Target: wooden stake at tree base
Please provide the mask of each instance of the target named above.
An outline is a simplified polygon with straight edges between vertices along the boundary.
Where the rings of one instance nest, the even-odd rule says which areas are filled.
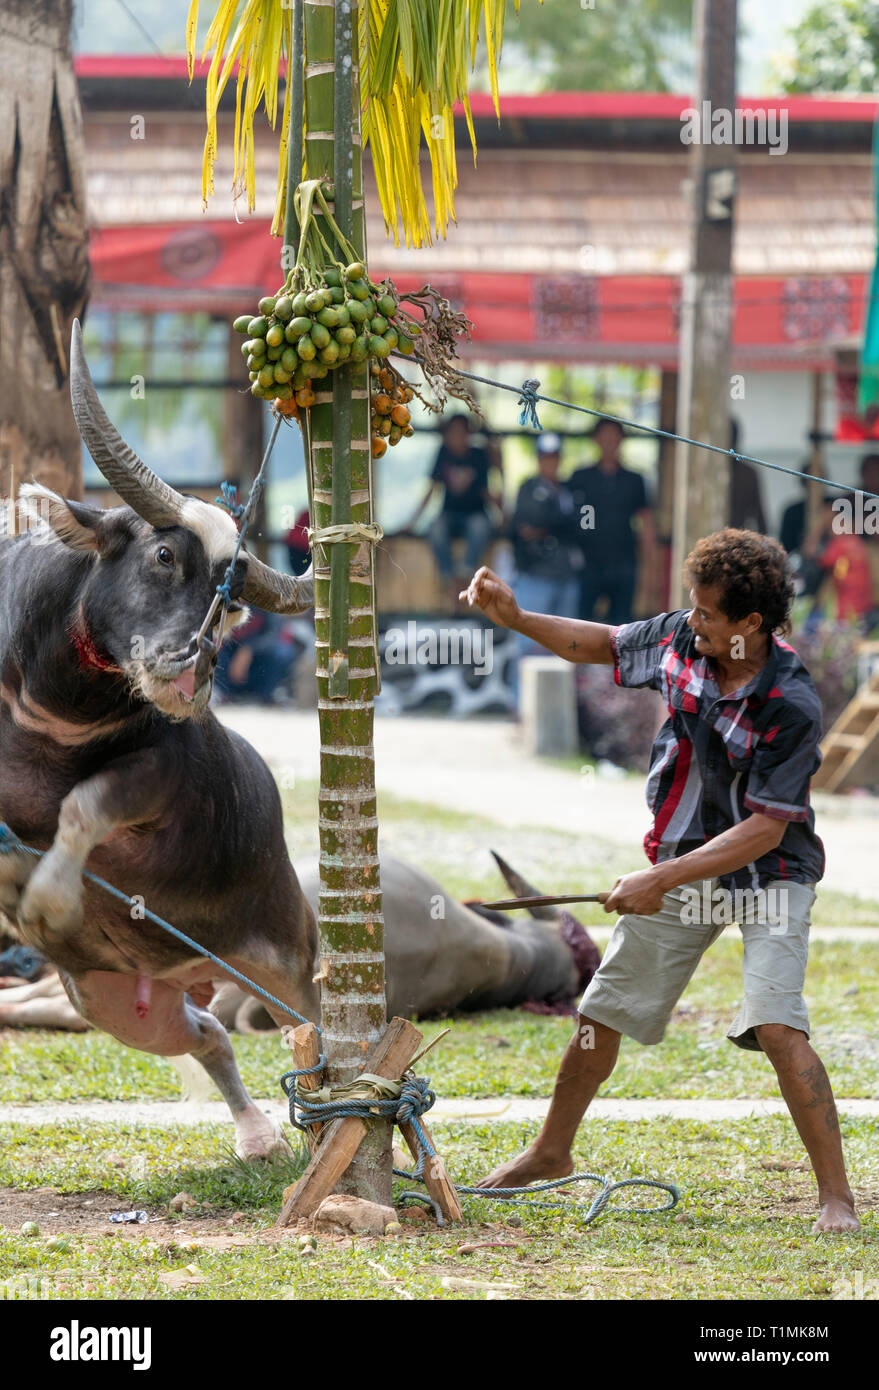
[[[323,1199],[332,1193],[353,1159],[367,1133],[367,1123],[358,1116],[335,1119],[324,1128],[324,1133],[303,1175],[290,1191],[284,1203],[277,1225],[282,1228],[299,1219],[314,1215]],[[424,1036],[407,1020],[394,1018],[368,1059],[365,1070],[388,1080],[400,1080],[419,1050]],[[421,1128],[435,1153],[426,1158],[424,1175],[425,1185],[447,1221],[461,1220],[463,1213],[457,1194],[424,1124]],[[316,1030],[310,1023],[293,1030],[294,1049],[298,1046],[301,1059],[297,1058],[297,1065],[314,1065],[304,1057],[313,1045],[315,1060],[317,1053]],[[406,1123],[400,1127],[413,1155],[418,1153],[418,1143],[413,1123]],[[306,1076],[302,1086],[314,1079]]]
[[[317,1065],[320,1057],[317,1029],[313,1023],[309,1022],[290,1030],[288,1036],[296,1069],[307,1069]],[[323,1128],[322,1122],[316,1122],[308,1126],[306,1137],[310,1151],[314,1153]],[[321,1080],[319,1072],[303,1075],[298,1083],[303,1090],[314,1091],[321,1088]]]
[[[432,1135],[422,1119],[420,1123],[421,1130],[428,1144],[434,1151],[425,1158],[423,1177],[427,1191],[440,1208],[446,1221],[455,1221],[462,1220],[464,1215],[458,1194],[433,1141]],[[417,1160],[419,1153],[419,1146],[415,1127],[411,1121],[400,1125],[401,1132],[413,1156]]]
[[[277,1224],[283,1226],[299,1218],[313,1215],[323,1198],[333,1192],[336,1184],[349,1166],[367,1132],[367,1124],[357,1116],[334,1120],[327,1128],[323,1140],[283,1208]],[[410,1022],[401,1018],[394,1018],[370,1055],[365,1070],[389,1080],[400,1080],[419,1048],[424,1036]]]

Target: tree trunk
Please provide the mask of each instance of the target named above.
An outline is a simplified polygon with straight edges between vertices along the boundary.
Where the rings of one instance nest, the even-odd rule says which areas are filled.
[[[82,122],[69,39],[73,0],[0,0],[0,347],[0,497],[14,497],[21,482],[34,477],[67,496],[81,496],[81,443],[70,408],[68,390],[68,347],[73,317],[81,316],[88,298],[89,266]]]
[[[322,984],[322,1022],[330,1085],[347,1081],[363,1070],[367,1053],[386,1027],[383,927],[379,873],[373,743],[374,696],[376,691],[375,602],[371,545],[363,543],[315,546],[317,664],[321,745],[319,927],[325,974]],[[366,261],[356,44],[356,5],[349,0],[304,0],[305,44],[305,177],[334,179],[334,212],[342,232]],[[316,383],[317,401],[309,413],[309,453],[313,527],[372,521],[372,477],[368,367],[344,364]],[[382,1124],[372,1127],[346,1176],[345,1187],[361,1196],[388,1203],[391,1194],[390,1127]],[[332,246],[332,231],[323,229]]]

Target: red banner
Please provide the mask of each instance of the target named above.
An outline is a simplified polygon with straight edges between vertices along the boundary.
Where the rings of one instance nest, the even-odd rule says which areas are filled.
[[[473,352],[492,358],[526,357],[564,361],[622,361],[671,366],[677,361],[680,283],[676,277],[502,274],[493,272],[429,273],[394,275],[396,284],[405,291],[428,281],[474,320]],[[91,246],[97,304],[146,312],[207,310],[229,316],[245,311],[279,284],[279,241],[270,237],[264,219],[233,223],[207,220],[200,224],[154,224],[94,231]],[[834,344],[860,332],[865,288],[863,275],[796,277],[738,277],[735,286],[734,344],[736,366],[759,363],[768,368],[831,367]],[[385,274],[380,255],[371,261],[373,274]]]

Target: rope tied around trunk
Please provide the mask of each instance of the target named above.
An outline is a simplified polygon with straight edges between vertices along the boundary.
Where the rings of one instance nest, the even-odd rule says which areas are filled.
[[[371,522],[367,523],[349,522],[321,528],[306,528],[306,533],[310,548],[316,545],[328,545],[342,543],[357,543],[363,540],[375,545],[382,540],[384,535],[383,528],[377,523]]]
[[[411,1124],[418,1143],[419,1150],[415,1169],[411,1175],[395,1169],[398,1175],[421,1180],[426,1159],[436,1153],[418,1120],[435,1104],[436,1096],[430,1087],[428,1078],[415,1076],[410,1070],[397,1082],[366,1072],[348,1084],[308,1091],[299,1085],[296,1078],[318,1071],[318,1067],[288,1071],[281,1078],[281,1085],[290,1100],[290,1119],[293,1126],[303,1132],[312,1124],[347,1117],[355,1117],[368,1120],[380,1117],[388,1119],[399,1125]]]

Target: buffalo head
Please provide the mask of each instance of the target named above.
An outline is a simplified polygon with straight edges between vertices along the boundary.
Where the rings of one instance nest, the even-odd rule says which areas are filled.
[[[155,475],[124,441],[104,411],[85,362],[80,325],[75,320],[71,344],[71,400],[79,431],[98,468],[126,505],[106,511],[63,498],[39,485],[22,488],[29,510],[43,525],[43,534],[88,557],[89,567],[71,632],[92,665],[124,675],[137,694],[174,719],[203,713],[210,698],[214,662],[197,663],[199,631],[234,553],[238,529],[227,512],[200,499],[179,493]],[[242,549],[235,567],[227,628],[243,618],[247,601],[270,612],[296,613],[313,606],[313,585],[309,575],[299,581],[270,568]]]

